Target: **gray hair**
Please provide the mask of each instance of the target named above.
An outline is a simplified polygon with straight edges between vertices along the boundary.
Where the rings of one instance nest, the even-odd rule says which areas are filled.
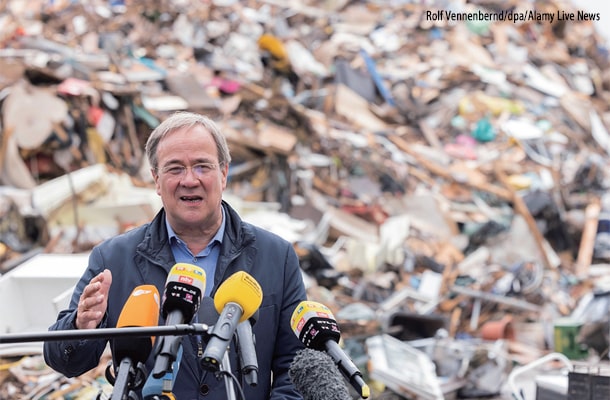
[[[184,128],[189,129],[198,124],[203,126],[212,136],[215,141],[220,165],[228,165],[231,161],[231,157],[225,136],[221,133],[215,122],[209,118],[200,114],[189,112],[176,112],[166,119],[154,129],[147,140],[145,147],[146,155],[148,159],[150,166],[154,169],[158,168],[157,149],[160,142],[171,132]]]

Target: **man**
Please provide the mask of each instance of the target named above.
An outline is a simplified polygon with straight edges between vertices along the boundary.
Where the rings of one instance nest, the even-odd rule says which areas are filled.
[[[146,152],[157,192],[162,200],[163,207],[151,222],[105,241],[92,249],[87,269],[76,286],[68,309],[61,311],[49,330],[82,329],[115,327],[122,308],[135,286],[152,283],[163,294],[168,273],[175,263],[184,261],[204,268],[207,279],[205,295],[213,297],[219,285],[235,272],[242,270],[253,276],[262,288],[263,298],[254,328],[259,369],[257,386],[243,386],[246,399],[301,399],[289,380],[288,370],[293,357],[302,345],[291,330],[290,318],[294,309],[306,296],[298,259],[290,243],[271,233],[242,221],[236,212],[221,197],[226,186],[230,156],[226,140],[212,120],[194,113],[180,112],[169,117],[152,132],[146,144]],[[224,382],[202,368],[199,358],[205,345],[196,337],[184,335],[182,360],[172,392],[178,400],[209,399],[227,399]],[[48,365],[69,377],[77,376],[97,366],[108,341],[102,340],[53,341],[44,343],[44,357]],[[231,366],[236,366],[235,346],[231,346]],[[150,372],[154,363],[154,353],[145,364]]]

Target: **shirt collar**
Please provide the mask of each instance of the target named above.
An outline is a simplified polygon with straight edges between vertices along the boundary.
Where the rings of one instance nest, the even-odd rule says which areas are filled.
[[[221,207],[222,213],[222,220],[221,225],[218,230],[214,236],[210,241],[207,247],[216,242],[221,243],[224,236],[225,226],[226,224],[225,211],[223,207]],[[166,214],[165,219],[165,223],[167,228],[168,234],[169,243],[171,244],[173,240],[181,240],[176,234],[173,229],[169,223]]]

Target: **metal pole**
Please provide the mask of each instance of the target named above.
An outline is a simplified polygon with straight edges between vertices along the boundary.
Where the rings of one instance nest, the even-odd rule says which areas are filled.
[[[227,395],[227,400],[236,400],[235,389],[233,385],[233,381],[230,376],[231,370],[230,361],[228,353],[229,353],[228,348],[223,357],[220,370],[223,371],[228,371],[229,375],[228,373],[223,374],[223,377],[225,384]]]
[[[203,334],[208,332],[209,328],[207,324],[176,324],[178,325],[143,327],[100,328],[90,329],[81,329],[63,330],[13,334],[0,335],[0,344],[7,343],[37,342],[46,341],[97,339],[103,338],[108,339],[120,337],[170,336]]]

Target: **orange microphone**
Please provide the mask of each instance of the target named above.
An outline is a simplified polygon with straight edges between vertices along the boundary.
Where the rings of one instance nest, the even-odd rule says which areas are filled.
[[[113,393],[118,393],[116,398],[122,398],[131,390],[137,389],[143,385],[146,377],[142,368],[152,350],[154,342],[154,337],[119,337],[111,341],[111,348],[116,374]],[[146,327],[157,326],[160,312],[160,298],[157,288],[153,285],[141,285],[136,287],[128,298],[117,321],[117,328],[128,327]]]

